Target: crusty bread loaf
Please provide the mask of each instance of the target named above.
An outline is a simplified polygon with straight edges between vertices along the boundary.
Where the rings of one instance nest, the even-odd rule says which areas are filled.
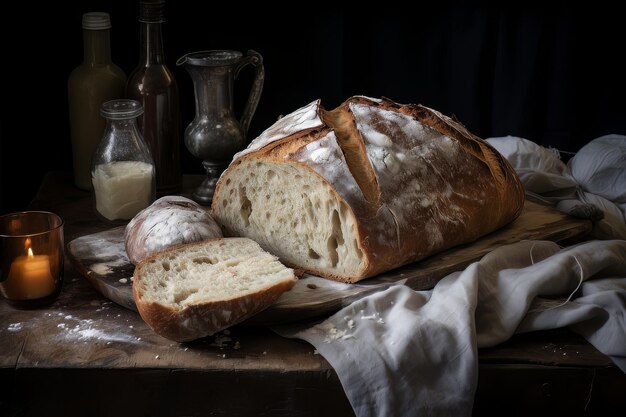
[[[187,198],[179,196],[166,196],[157,200],[151,205],[137,214],[129,223],[125,230],[125,246],[129,260],[134,264],[158,252],[178,244],[191,243],[214,238],[222,237],[222,233],[219,227],[208,212],[195,202]]]
[[[334,110],[324,111],[318,100],[281,119],[254,140],[247,149],[237,154],[218,182],[212,205],[213,215],[228,236],[248,236],[289,265],[323,276],[347,282],[354,282],[420,259],[455,245],[470,242],[512,221],[522,210],[524,199],[523,189],[515,173],[506,160],[487,143],[470,133],[459,123],[429,108],[419,105],[403,105],[387,100],[353,97]]]
[[[268,307],[284,292],[290,289],[296,281],[293,270],[282,265],[276,257],[262,250],[258,244],[247,238],[227,238],[210,240],[198,243],[180,245],[155,255],[139,263],[134,272],[133,285],[133,296],[141,317],[155,332],[166,338],[177,341],[188,341],[210,335],[246,319]]]

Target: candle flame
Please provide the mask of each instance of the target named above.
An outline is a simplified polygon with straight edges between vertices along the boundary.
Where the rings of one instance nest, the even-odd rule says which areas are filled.
[[[29,247],[28,250],[28,257],[30,258],[34,257],[33,253],[32,248]]]
[[[32,243],[30,238],[26,238],[24,242],[25,249],[29,249],[31,247]]]

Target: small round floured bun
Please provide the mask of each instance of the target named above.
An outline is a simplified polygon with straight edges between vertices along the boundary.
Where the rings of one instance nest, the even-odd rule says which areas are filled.
[[[154,254],[179,244],[196,242],[223,236],[220,228],[207,211],[190,199],[179,196],[166,196],[157,200],[151,205],[137,214],[129,223],[125,230],[125,241],[126,251],[129,259],[134,265]]]

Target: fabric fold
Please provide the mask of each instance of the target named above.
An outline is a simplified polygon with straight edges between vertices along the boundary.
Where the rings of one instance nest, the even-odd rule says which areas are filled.
[[[589,242],[564,249],[552,242],[540,241],[526,241],[496,249],[461,272],[452,273],[443,279],[430,291],[414,291],[402,284],[360,299],[317,325],[282,326],[274,329],[280,335],[307,340],[326,358],[336,371],[357,416],[454,415],[471,415],[478,376],[477,348],[501,344],[515,333],[569,326],[608,356],[626,373],[626,354],[626,240]]]
[[[578,217],[587,218],[594,221],[593,237],[604,239],[626,239],[626,136],[618,135],[606,135],[593,140],[586,145],[566,164],[561,161],[557,150],[545,148],[526,139],[511,136],[486,139],[512,164],[527,193],[553,205],[560,211]]]

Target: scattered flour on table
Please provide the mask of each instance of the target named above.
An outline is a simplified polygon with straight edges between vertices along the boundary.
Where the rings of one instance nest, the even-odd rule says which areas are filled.
[[[22,330],[23,326],[24,325],[20,322],[16,322],[18,323],[11,323],[7,328],[8,331],[12,332],[16,332]]]
[[[50,335],[46,334],[46,337],[59,341],[63,340],[73,342],[85,342],[97,340],[107,341],[107,345],[113,342],[140,343],[144,343],[141,338],[132,333],[134,328],[134,325],[129,325],[130,333],[125,333],[121,330],[127,326],[111,326],[96,317],[93,319],[82,319],[66,312],[61,311],[45,312],[39,317],[35,317],[27,321],[11,323],[4,329],[0,329],[0,331],[17,332],[27,329],[43,329],[44,322],[51,327],[56,327],[56,332]],[[97,301],[90,304],[94,307],[99,306],[96,312],[101,312],[109,309],[113,302],[103,302]],[[120,317],[119,313],[116,317]]]
[[[108,310],[113,303],[111,302],[97,302],[94,304],[91,305],[98,306],[100,307],[95,310],[97,312]]]
[[[98,321],[91,319],[80,319],[71,315],[64,315],[65,322],[57,324],[57,328],[63,330],[56,336],[59,338],[78,341],[101,340],[111,342],[136,342],[140,339],[132,335],[122,333],[118,331],[111,332],[98,328]]]
[[[111,272],[111,268],[106,264],[102,263],[98,263],[90,266],[90,269],[94,272],[99,275],[106,275]]]
[[[99,275],[106,275],[112,272],[112,268],[115,267],[125,265],[128,261],[124,259],[119,259],[117,260],[113,260],[101,263],[96,263],[89,266],[90,270]],[[102,257],[102,255],[99,256]]]

